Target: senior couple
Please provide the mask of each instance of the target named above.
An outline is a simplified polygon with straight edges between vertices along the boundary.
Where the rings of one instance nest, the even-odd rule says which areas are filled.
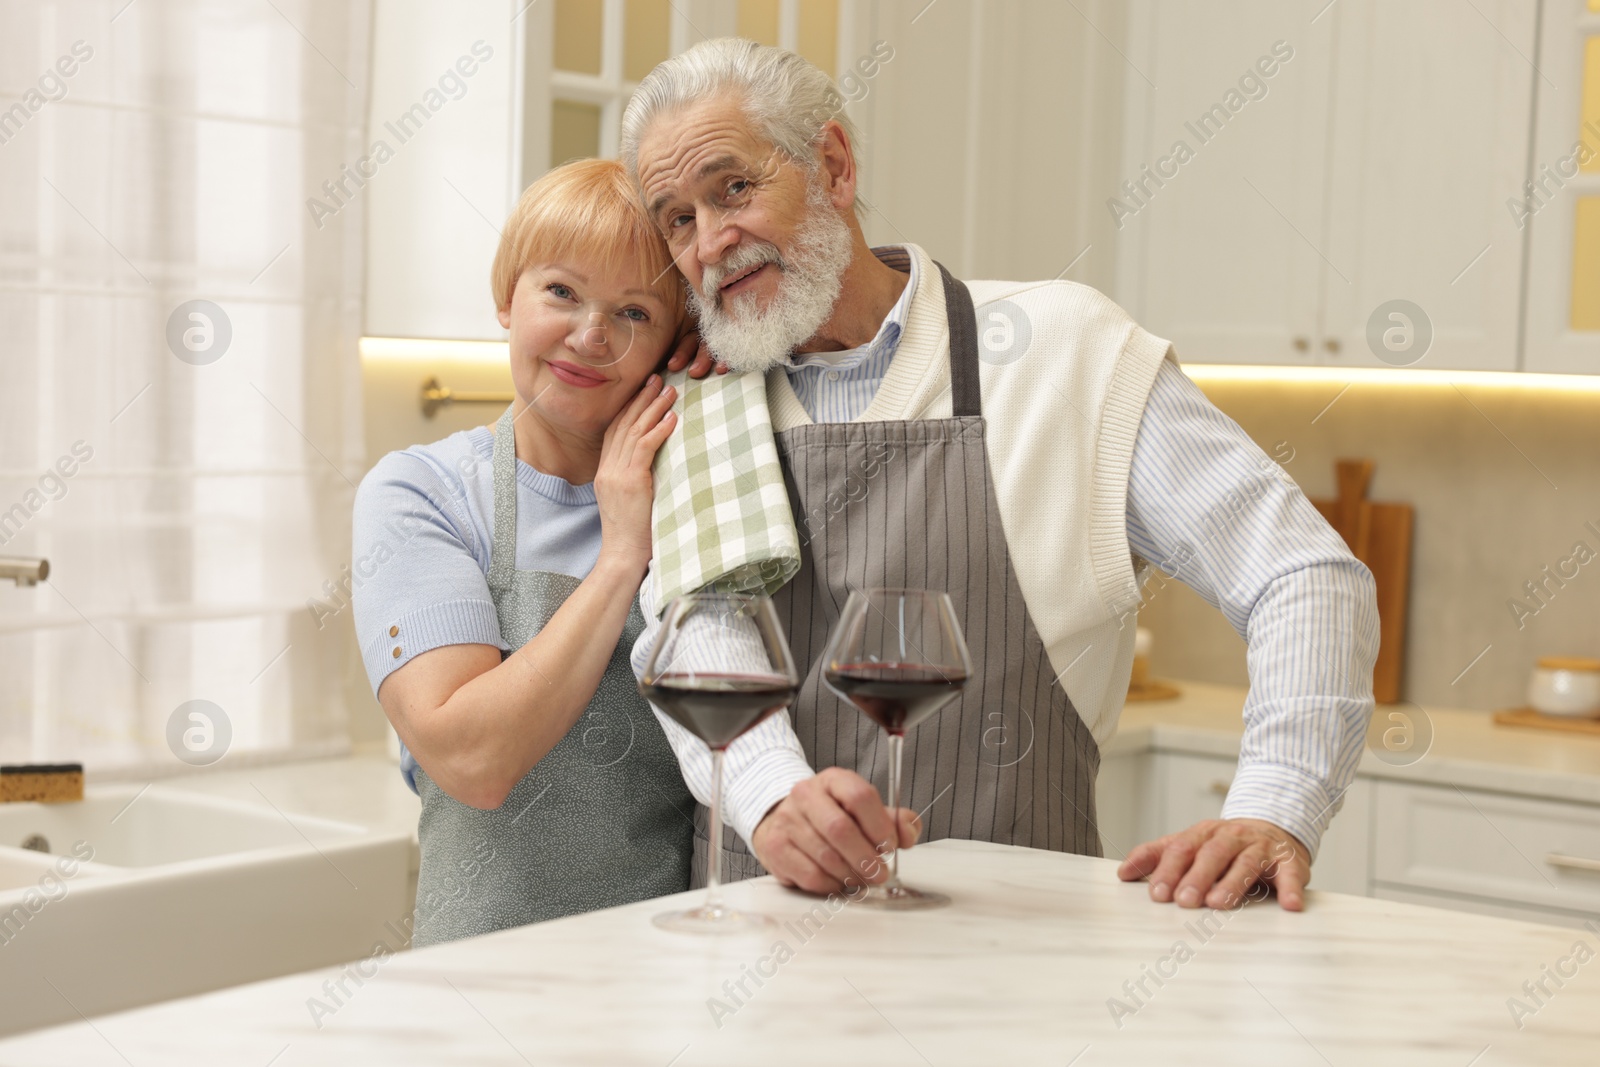
[[[659,609],[650,580],[654,456],[677,427],[665,372],[761,374],[792,507],[827,517],[802,546],[800,572],[773,597],[805,681],[798,700],[728,749],[720,862],[725,878],[764,873],[808,893],[839,892],[887,876],[875,859],[889,842],[958,837],[1101,855],[1093,781],[1128,684],[1140,580],[1161,564],[1222,610],[1248,644],[1251,683],[1240,764],[1221,818],[1131,849],[1118,870],[1160,902],[1231,907],[1256,883],[1271,884],[1283,908],[1300,910],[1313,854],[1354,773],[1370,712],[1377,627],[1372,578],[1287,477],[1182,374],[1170,349],[1097,291],[1072,282],[959,281],[916,244],[869,248],[858,220],[857,136],[827,75],[789,51],[720,38],[664,62],[641,83],[623,118],[622,162],[587,160],[558,167],[528,188],[507,222],[491,275],[499,321],[508,331],[515,402],[495,423],[385,456],[362,482],[355,508],[355,552],[369,551],[400,520],[410,532],[391,563],[357,590],[355,618],[370,681],[404,746],[401,771],[422,800],[415,944],[428,944],[687,889],[712,787],[707,748],[638,696],[631,659],[651,641]],[[850,586],[926,585],[950,592],[980,671],[972,687],[906,741],[907,808],[887,811],[877,790],[875,728],[820,686],[816,662]],[[1000,304],[1031,327],[1025,351],[983,360],[976,330]],[[845,491],[860,458],[890,450],[869,494]],[[1018,740],[1001,750],[991,744],[997,724]]]

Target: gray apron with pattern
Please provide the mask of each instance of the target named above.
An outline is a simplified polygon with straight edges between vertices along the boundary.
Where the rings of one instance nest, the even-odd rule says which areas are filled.
[[[792,508],[799,524],[803,567],[773,599],[804,680],[791,714],[797,735],[813,768],[849,767],[887,791],[889,746],[883,730],[825,687],[821,657],[851,589],[877,586],[925,588],[949,592],[968,643],[975,674],[960,698],[907,734],[904,747],[904,805],[923,813],[923,841],[952,837],[1100,856],[1093,789],[1100,759],[1097,744],[1059,682],[1023,598],[1009,555],[987,458],[974,308],[968,289],[940,266],[949,320],[953,414],[949,419],[799,425],[776,435]],[[730,881],[766,873],[736,833],[723,829],[722,876]],[[697,809],[695,877],[703,870],[708,829],[704,808]]]
[[[659,723],[637,690],[628,654],[645,624],[636,599],[594,697],[574,727],[526,774],[498,810],[479,810],[448,797],[419,766],[414,778],[422,801],[419,829],[421,856],[413,944],[417,947],[681,891],[689,887],[692,798]],[[514,651],[534,637],[580,584],[579,579],[558,573],[515,570],[517,500],[512,412],[509,408],[496,425],[493,459],[494,527],[489,583],[502,638]]]

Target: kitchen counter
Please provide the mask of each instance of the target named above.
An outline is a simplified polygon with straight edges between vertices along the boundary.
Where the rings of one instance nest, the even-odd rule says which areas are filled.
[[[1600,804],[1600,738],[1495,725],[1486,712],[1400,705],[1378,707],[1373,718],[1373,737],[1393,725],[1387,716],[1391,711],[1425,715],[1435,734],[1427,754],[1409,766],[1395,766],[1378,759],[1370,750],[1363,755],[1359,773],[1389,779],[1476,788],[1533,796]],[[160,788],[194,791],[258,804],[266,797],[283,810],[349,821],[382,832],[416,829],[421,802],[403,783],[394,760],[380,753],[206,772],[160,780]],[[1172,700],[1126,704],[1116,733],[1101,750],[1104,757],[1146,751],[1177,751],[1237,759],[1242,728],[1241,710],[1247,693],[1246,688],[1176,681],[1183,694]]]
[[[1377,778],[1496,791],[1543,798],[1600,804],[1600,738],[1571,733],[1497,725],[1487,712],[1403,704],[1376,707],[1365,751],[1357,773]],[[1237,759],[1243,727],[1241,712],[1247,692],[1246,688],[1175,681],[1183,694],[1176,699],[1126,704],[1116,734],[1103,749],[1103,756],[1150,750],[1187,752]],[[1395,765],[1376,757],[1383,732],[1397,725],[1390,713],[1409,715],[1415,724],[1429,723],[1434,737],[1424,755],[1407,765]]]
[[[1265,903],[1227,914],[1150,903],[1144,885],[1119,883],[1111,861],[981,843],[944,841],[913,849],[903,860],[908,879],[954,897],[947,910],[890,914],[804,897],[765,878],[729,887],[735,905],[763,909],[788,924],[768,938],[698,938],[656,930],[648,919],[670,901],[649,901],[346,966],[296,975],[0,1040],[0,1062],[12,1067],[146,1064],[398,1065],[630,1064],[966,1064],[1383,1063],[1444,1066],[1591,1062],[1600,1037],[1600,935],[1314,891],[1301,915]],[[1588,961],[1538,1006],[1522,989],[1546,967],[1565,969],[1578,939],[1590,946]],[[1508,997],[1526,1000],[1532,1013],[1513,1020]]]

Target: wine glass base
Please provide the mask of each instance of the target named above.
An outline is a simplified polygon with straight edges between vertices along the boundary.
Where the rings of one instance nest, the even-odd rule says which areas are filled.
[[[659,914],[653,917],[654,926],[673,932],[712,935],[738,935],[762,933],[777,929],[779,925],[775,919],[760,913],[739,911],[724,905],[707,905],[690,909]]]
[[[892,883],[870,887],[853,903],[885,910],[923,910],[949,906],[951,898],[941,893],[921,890],[899,883]]]

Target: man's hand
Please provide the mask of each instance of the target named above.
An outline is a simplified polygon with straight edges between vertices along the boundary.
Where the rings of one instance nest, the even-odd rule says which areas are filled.
[[[752,845],[757,858],[781,884],[820,894],[854,891],[864,883],[875,884],[887,878],[888,870],[880,858],[889,848],[898,823],[898,847],[911,848],[921,833],[921,820],[909,809],[899,809],[894,820],[872,784],[853,771],[833,766],[795,785],[789,796],[769,810],[752,835]]]
[[[687,366],[689,377],[697,379],[707,377],[714,364],[718,374],[726,374],[729,369],[726,365],[715,361],[710,349],[703,343],[697,331],[691,329],[677,344],[666,365],[667,371],[672,372],[682,370]]]
[[[1280,906],[1289,911],[1303,910],[1303,890],[1310,877],[1310,853],[1298,839],[1272,823],[1255,819],[1207,820],[1185,830],[1135,847],[1121,864],[1117,875],[1126,882],[1148,877],[1150,898],[1159,902],[1175,901],[1182,907],[1230,908],[1240,904],[1251,887],[1261,882],[1276,889]]]

